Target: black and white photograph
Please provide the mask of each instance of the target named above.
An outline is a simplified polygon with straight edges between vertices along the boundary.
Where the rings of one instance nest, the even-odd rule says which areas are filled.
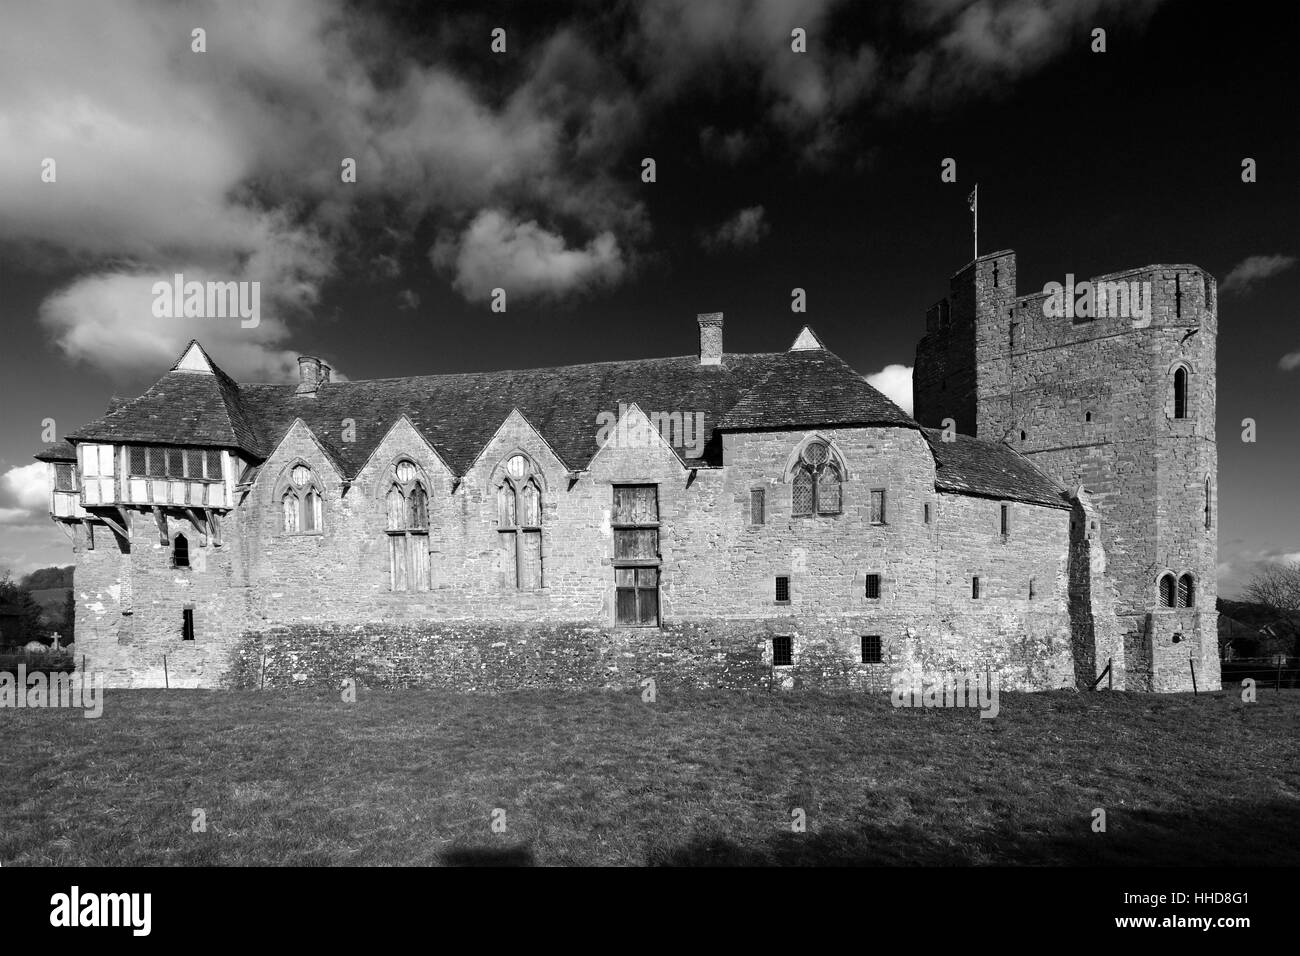
[[[0,13],[0,889],[30,893],[6,915],[14,931],[84,931],[82,939],[193,936],[190,893],[362,902],[389,886],[401,911],[429,905],[383,870],[430,869],[430,892],[467,892],[448,867],[712,871],[695,893],[748,890],[743,870],[859,868],[830,884],[885,911],[929,921],[935,896],[1080,900],[1056,913],[1091,942],[1199,933],[1228,948],[1295,922],[1257,892],[1300,862],[1300,7],[1246,0],[643,0],[479,3],[337,0],[13,0]]]

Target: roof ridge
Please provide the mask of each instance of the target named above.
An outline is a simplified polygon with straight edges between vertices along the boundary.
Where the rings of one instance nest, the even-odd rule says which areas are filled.
[[[686,360],[697,363],[698,356],[692,354],[635,359],[613,360],[552,366],[540,366],[455,372],[418,373],[413,375],[358,379],[350,379],[346,381],[325,383],[325,386],[341,386],[387,382],[408,381],[415,379],[435,378],[446,379],[461,378],[473,376],[514,374],[529,372],[555,372],[573,369],[584,369],[607,366],[641,366],[664,362]],[[787,352],[772,351],[768,352],[726,352],[723,357],[744,358],[785,356]],[[246,382],[236,383],[239,388],[260,386],[275,387],[286,387],[297,383],[277,382]]]

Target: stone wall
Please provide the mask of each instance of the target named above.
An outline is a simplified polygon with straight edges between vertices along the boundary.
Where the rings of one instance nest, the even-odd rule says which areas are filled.
[[[934,460],[920,432],[906,427],[726,434],[723,468],[689,470],[666,445],[604,448],[581,474],[571,475],[527,422],[515,412],[459,482],[409,422],[399,420],[355,480],[345,481],[308,428],[296,423],[240,497],[220,549],[191,535],[193,568],[173,569],[150,514],[134,512],[130,554],[124,554],[100,531],[96,550],[79,549],[79,601],[95,623],[81,649],[114,686],[157,686],[168,680],[172,686],[248,685],[251,662],[267,652],[266,681],[331,683],[359,665],[358,680],[499,689],[517,686],[624,686],[633,675],[706,686],[837,686],[885,689],[898,669],[995,670],[1007,688],[1031,689],[1073,685],[1068,597],[1069,511],[1012,502],[1012,534],[1001,538],[998,500],[934,492]],[[615,626],[612,509],[614,484],[655,483],[659,492],[662,629]],[[518,590],[511,582],[494,496],[501,463],[518,452],[535,462],[543,489],[543,581],[538,589]],[[398,458],[413,461],[429,491],[430,588],[417,591],[391,591],[384,497]],[[791,465],[805,443],[815,437],[829,442],[845,468],[841,514],[798,517],[791,515]],[[322,528],[316,533],[284,533],[278,497],[296,463],[310,468],[324,495]],[[772,636],[794,637],[794,665],[773,668]],[[867,635],[881,637],[884,663],[863,665],[860,641]],[[871,523],[870,492],[886,491],[886,521]],[[197,641],[180,641],[181,610],[193,607]],[[765,491],[765,522],[750,521],[750,493]],[[790,577],[789,603],[776,602],[776,576]],[[866,597],[867,574],[881,574],[880,597]],[[980,598],[971,597],[971,578],[979,575]]]
[[[1117,620],[1123,636],[1103,638],[1113,658],[1122,646],[1136,688],[1192,689],[1186,642],[1181,642],[1182,668],[1160,664],[1159,628],[1150,629],[1147,615],[1167,612],[1158,606],[1157,580],[1165,572],[1194,575],[1197,593],[1187,634],[1199,633],[1213,623],[1217,584],[1217,454],[1214,435],[1217,316],[1215,279],[1193,265],[1160,265],[1091,279],[1091,283],[1137,283],[1149,287],[1148,314],[1077,318],[1045,315],[1045,293],[1016,294],[1014,253],[998,252],[978,260],[953,277],[949,311],[955,316],[974,310],[973,331],[954,325],[948,331],[931,322],[918,350],[915,376],[917,418],[935,427],[943,416],[958,417],[952,397],[936,387],[937,382],[974,378],[977,437],[1007,442],[1068,488],[1084,487],[1098,519],[1098,538],[1083,537],[1075,558],[1091,567],[1103,553],[1107,583],[1074,594],[1076,615],[1086,610],[1089,628],[1096,613]],[[1178,366],[1189,370],[1187,417],[1174,418],[1173,375]],[[1217,643],[1193,650],[1211,687],[1218,687]],[[1109,593],[1114,606],[1109,613],[1096,606],[1099,595]],[[1205,519],[1209,479],[1209,523]]]

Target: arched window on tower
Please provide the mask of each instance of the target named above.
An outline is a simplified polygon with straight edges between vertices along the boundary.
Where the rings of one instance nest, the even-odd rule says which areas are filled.
[[[1181,366],[1175,369],[1173,383],[1174,395],[1173,418],[1178,419],[1187,418],[1188,380],[1188,370]]]
[[[792,514],[796,516],[826,515],[839,514],[842,510],[842,484],[844,477],[840,467],[830,454],[830,449],[824,442],[814,441],[809,443],[803,450],[794,471],[792,493]]]
[[[1185,573],[1178,578],[1177,595],[1177,606],[1180,608],[1190,608],[1195,606],[1195,584],[1193,576],[1189,573]]]
[[[1159,580],[1159,606],[1165,608],[1173,608],[1175,605],[1175,594],[1176,588],[1174,576],[1170,573],[1166,573],[1161,576]]]
[[[497,486],[498,526],[505,554],[503,564],[509,584],[518,589],[528,590],[542,587],[542,501],[539,475],[533,462],[526,455],[514,454],[506,461]]]
[[[190,568],[189,547],[188,541],[184,534],[177,534],[173,540],[172,557],[172,563],[175,568]]]
[[[428,529],[428,496],[417,468],[411,461],[403,459],[395,464],[389,474],[385,498],[386,532],[389,541],[390,561],[390,588],[395,591],[425,591],[430,585]]]
[[[1212,486],[1211,479],[1207,476],[1204,487],[1205,492],[1204,499],[1204,520],[1206,529],[1209,530],[1213,527],[1212,490]]]

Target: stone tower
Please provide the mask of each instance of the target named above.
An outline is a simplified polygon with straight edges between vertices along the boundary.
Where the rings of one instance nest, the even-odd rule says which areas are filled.
[[[1200,689],[1220,687],[1217,635],[1217,453],[1215,439],[1216,283],[1207,272],[1189,263],[1153,265],[1085,280],[1061,275],[1039,292],[1017,295],[1015,252],[1002,250],[979,258],[951,277],[949,295],[928,311],[925,337],[918,344],[914,375],[915,417],[924,425],[941,428],[949,418],[958,432],[1008,444],[1077,494],[1070,575],[1076,646],[1087,661],[1078,674],[1082,684],[1110,661],[1117,688],[1164,691],[1192,689],[1193,670]]]

